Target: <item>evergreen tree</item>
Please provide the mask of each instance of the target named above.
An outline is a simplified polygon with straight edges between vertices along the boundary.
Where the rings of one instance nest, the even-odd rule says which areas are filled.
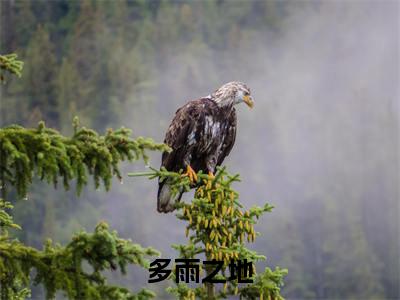
[[[273,271],[267,267],[263,273],[257,274],[255,268],[255,263],[260,260],[264,260],[266,257],[245,247],[245,239],[249,242],[254,242],[258,234],[254,229],[254,225],[259,217],[266,212],[270,212],[273,207],[266,203],[263,208],[255,206],[247,210],[243,210],[243,206],[238,199],[238,193],[231,188],[232,183],[240,180],[238,175],[233,176],[229,174],[223,168],[218,170],[215,176],[205,175],[199,172],[196,179],[198,185],[195,192],[193,200],[189,203],[178,203],[174,205],[178,210],[176,217],[186,222],[185,236],[189,238],[187,245],[171,245],[179,252],[178,257],[185,259],[193,259],[205,256],[206,261],[222,261],[221,273],[213,274],[215,268],[199,265],[199,273],[208,276],[214,275],[216,279],[224,281],[223,288],[217,288],[214,283],[207,283],[198,287],[192,287],[184,282],[179,282],[176,277],[180,275],[178,269],[175,264],[170,278],[176,281],[177,285],[166,290],[180,299],[221,299],[231,295],[238,295],[245,299],[283,299],[280,292],[287,270],[278,267]],[[178,173],[170,172],[164,169],[160,171],[153,169],[149,172],[139,173],[131,173],[130,176],[147,176],[164,180],[168,177],[173,195],[177,195],[181,190],[190,191],[191,180]],[[253,273],[244,273],[243,269],[232,269],[234,262],[250,262]],[[247,279],[251,279],[253,283],[241,284],[239,280],[243,275]]]
[[[79,77],[78,72],[75,66],[70,62],[68,58],[63,58],[59,73],[57,77],[57,97],[58,111],[65,113],[60,114],[60,130],[63,132],[67,132],[71,129],[69,125],[68,128],[64,128],[67,123],[75,116],[79,116],[80,120],[86,123],[90,123],[86,115],[80,115],[78,110],[79,106],[80,93],[79,86]]]
[[[56,81],[58,71],[57,67],[54,47],[47,31],[43,26],[38,26],[28,46],[25,59],[30,62],[26,68],[23,78],[23,89],[29,92],[30,99],[25,99],[29,104],[29,108],[30,114],[28,118],[28,124],[36,123],[42,119],[52,126],[59,127],[59,110],[58,112]]]
[[[77,19],[71,32],[68,59],[75,69],[78,76],[77,87],[80,94],[77,110],[81,112],[85,118],[90,118],[93,127],[100,130],[104,130],[115,116],[114,106],[111,101],[110,88],[111,77],[107,70],[107,62],[109,59],[111,50],[106,45],[106,38],[109,33],[105,25],[105,11],[98,8],[95,2],[87,0],[80,2],[80,11]]]
[[[23,299],[29,296],[29,289],[31,270],[35,268],[36,274],[34,281],[37,285],[42,283],[46,290],[46,299],[53,299],[57,290],[62,290],[70,299],[146,299],[155,295],[151,292],[144,289],[135,295],[124,288],[109,285],[100,271],[121,269],[122,274],[126,272],[127,264],[137,264],[146,268],[150,265],[144,256],[159,255],[153,248],[143,248],[139,245],[119,238],[115,232],[109,231],[107,223],[100,223],[93,234],[82,232],[76,235],[70,243],[65,247],[47,242],[43,251],[26,246],[10,236],[7,229],[12,228],[21,229],[13,221],[7,210],[13,207],[5,200],[12,186],[20,196],[25,196],[32,181],[33,174],[56,186],[61,176],[64,188],[69,189],[71,179],[77,181],[78,193],[87,182],[87,171],[93,178],[97,187],[102,181],[106,188],[110,187],[112,176],[121,177],[117,164],[124,160],[147,159],[146,150],[168,150],[165,146],[143,138],[133,140],[129,138],[129,131],[125,129],[110,131],[103,137],[91,130],[79,127],[76,120],[74,138],[65,138],[56,131],[45,127],[42,122],[37,129],[27,129],[16,125],[0,129],[0,177],[2,197],[0,201],[0,293],[1,299]],[[83,266],[84,262],[90,264],[94,270],[88,273]]]
[[[14,20],[14,24],[19,24],[15,27],[13,32],[16,45],[14,46],[18,45],[19,50],[26,49],[29,43],[35,32],[34,29],[36,29],[38,25],[38,20],[35,15],[33,11],[33,7],[32,2],[28,1],[15,1],[14,5],[14,13],[12,13]],[[10,14],[11,12],[9,9],[8,11]]]

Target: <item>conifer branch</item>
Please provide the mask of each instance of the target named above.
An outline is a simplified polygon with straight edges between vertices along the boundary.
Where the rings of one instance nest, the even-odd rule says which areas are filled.
[[[20,229],[22,228],[19,225],[14,223],[13,220],[12,215],[8,214],[6,210],[10,210],[14,207],[13,206],[10,202],[7,202],[0,198],[0,232],[1,234],[1,229],[4,233],[7,228]]]
[[[147,269],[149,266],[148,256],[160,256],[159,252],[152,248],[144,248],[128,240],[120,239],[115,231],[110,231],[105,222],[98,224],[93,234],[82,232],[74,236],[71,242],[66,246],[54,245],[48,240],[43,251],[28,247],[15,240],[2,238],[0,245],[0,281],[4,286],[12,287],[14,278],[22,278],[25,284],[29,284],[29,277],[32,269],[36,270],[35,284],[44,284],[47,299],[54,299],[56,291],[63,290],[69,299],[147,299],[155,297],[154,292],[144,289],[135,295],[124,288],[107,285],[106,279],[100,272],[107,270],[113,271],[119,269],[125,275],[127,264],[136,264]],[[84,263],[90,264],[92,271],[90,272],[82,267]],[[11,296],[11,290],[6,293]]]
[[[13,53],[12,54],[0,55],[0,70],[2,71],[0,74],[0,81],[4,81],[4,76],[3,71],[7,71],[19,77],[21,77],[23,65],[23,62],[17,59],[17,54]]]
[[[57,186],[60,177],[65,189],[69,189],[71,180],[76,179],[78,195],[87,183],[89,173],[93,178],[97,188],[102,181],[107,191],[109,189],[113,175],[121,180],[122,176],[119,169],[118,164],[123,161],[132,161],[142,159],[147,163],[148,159],[147,150],[168,151],[167,145],[155,143],[152,139],[140,137],[136,139],[130,138],[131,130],[124,128],[116,130],[109,129],[104,136],[98,135],[95,131],[80,126],[76,118],[73,123],[75,131],[72,137],[65,137],[55,130],[45,127],[44,122],[40,122],[37,128],[26,128],[16,125],[10,126],[0,129],[0,172],[1,184],[4,194],[8,186],[15,186],[19,196],[24,197],[35,173],[39,178]]]

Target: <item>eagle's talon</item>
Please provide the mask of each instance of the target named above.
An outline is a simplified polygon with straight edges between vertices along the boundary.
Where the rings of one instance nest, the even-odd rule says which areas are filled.
[[[190,165],[189,166],[188,164],[186,173],[183,174],[183,176],[188,176],[191,183],[193,183],[197,182],[198,178],[196,172],[192,169]]]

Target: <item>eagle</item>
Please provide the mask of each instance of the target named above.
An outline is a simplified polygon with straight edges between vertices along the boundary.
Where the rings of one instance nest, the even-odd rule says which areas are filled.
[[[216,167],[221,165],[226,156],[228,156],[235,142],[237,123],[235,105],[244,102],[252,109],[254,102],[247,85],[241,82],[233,81],[223,85],[208,96],[190,101],[177,110],[173,119],[166,133],[164,143],[168,145],[173,150],[170,152],[164,152],[162,156],[161,168],[162,167],[169,171],[178,172],[186,169],[186,174],[193,184],[197,179],[197,172],[202,171],[212,176],[215,172]],[[167,179],[161,179],[159,183],[157,202],[157,211],[165,213],[173,211],[175,202],[180,201],[183,191],[173,198],[172,192]]]

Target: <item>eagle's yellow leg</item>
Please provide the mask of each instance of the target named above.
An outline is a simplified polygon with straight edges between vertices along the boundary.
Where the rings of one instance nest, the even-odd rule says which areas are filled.
[[[210,170],[208,174],[209,178],[210,180],[211,178],[211,180],[215,178],[215,176]]]
[[[183,176],[188,176],[190,181],[193,182],[191,183],[197,182],[198,178],[196,172],[192,169],[190,165],[189,166],[188,164],[186,173],[183,174]]]

